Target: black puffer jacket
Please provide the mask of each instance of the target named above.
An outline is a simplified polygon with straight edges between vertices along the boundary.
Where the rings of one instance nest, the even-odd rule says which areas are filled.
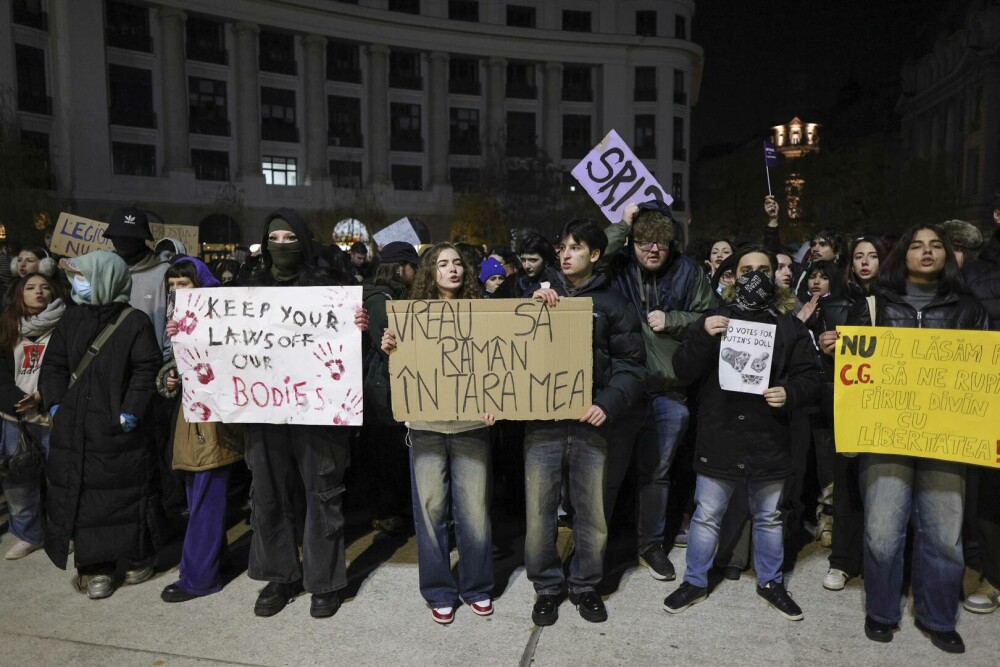
[[[81,565],[149,555],[162,544],[163,529],[158,488],[158,469],[152,429],[154,425],[149,405],[155,391],[155,378],[163,359],[149,316],[137,309],[128,315],[76,383],[69,387],[70,378],[90,344],[108,324],[112,323],[127,304],[119,303],[99,306],[81,306],[67,310],[54,330],[45,355],[38,386],[46,409],[60,405],[53,421],[46,469],[48,485],[45,549],[55,566],[66,568],[69,540],[75,540],[75,560]],[[138,416],[138,428],[125,434],[120,423],[121,412]]]
[[[980,302],[972,295],[952,293],[938,295],[919,312],[910,305],[898,294],[885,290],[876,290],[876,326],[945,329],[958,329],[981,330],[988,329],[988,316]],[[848,325],[867,326],[872,324],[867,300],[859,300],[852,308],[848,316]]]
[[[611,287],[609,279],[603,274],[597,274],[578,290],[573,291],[572,297],[590,297],[593,301],[593,402],[605,412],[610,423],[627,415],[630,408],[646,400],[644,387],[646,378],[646,356],[644,340],[640,331],[640,323],[634,310],[623,296]],[[551,287],[564,296],[570,294],[559,275],[559,280]]]
[[[980,301],[988,313],[992,330],[1000,330],[1000,253],[988,249],[983,251],[979,260],[968,263],[963,267],[963,272],[968,288]]]
[[[691,325],[674,359],[674,368],[680,380],[698,384],[698,428],[694,468],[699,474],[722,479],[751,479],[757,481],[782,479],[792,472],[791,444],[789,424],[792,413],[817,402],[823,378],[812,340],[804,324],[790,313],[795,299],[787,292],[778,310],[744,311],[731,304],[720,306],[715,312],[707,314]],[[708,335],[704,327],[705,321],[711,314],[760,323],[777,324],[770,387],[783,386],[788,398],[783,408],[770,408],[763,396],[723,390],[718,381],[718,365],[721,337]]]

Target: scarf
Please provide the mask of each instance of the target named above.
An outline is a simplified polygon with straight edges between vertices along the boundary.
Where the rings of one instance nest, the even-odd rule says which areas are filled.
[[[748,311],[760,311],[769,307],[775,295],[775,285],[772,277],[760,271],[752,271],[738,277],[735,284],[735,303],[742,309]]]
[[[271,271],[272,276],[279,282],[291,282],[298,277],[299,271],[303,256],[302,245],[300,241],[289,243],[277,243],[269,241],[267,245],[267,249],[271,257],[272,262]]]
[[[47,306],[45,310],[40,313],[22,318],[20,326],[20,335],[27,338],[35,338],[43,336],[53,329],[65,311],[66,307],[62,299],[58,298]]]

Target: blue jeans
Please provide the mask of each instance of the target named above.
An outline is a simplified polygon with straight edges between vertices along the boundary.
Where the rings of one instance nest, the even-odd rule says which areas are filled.
[[[956,463],[906,456],[869,454],[861,457],[861,480],[865,514],[864,563],[867,614],[880,623],[897,624],[901,619],[901,597],[906,531],[912,515],[914,530],[911,582],[916,617],[929,629],[939,631],[955,630],[964,570],[962,532],[965,486],[965,465]]]
[[[652,421],[653,430],[645,426],[639,436],[636,466],[638,489],[638,505],[637,538],[639,554],[651,545],[662,544],[665,535],[667,506],[670,482],[670,469],[678,445],[687,430],[689,419],[689,410],[686,405],[666,395],[657,395],[652,398],[646,424]]]
[[[712,565],[719,540],[720,525],[735,489],[745,487],[752,520],[753,554],[754,565],[759,585],[782,581],[783,545],[783,529],[778,507],[784,486],[784,480],[755,481],[727,480],[708,477],[699,474],[696,481],[695,500],[697,507],[691,521],[688,537],[687,562],[684,580],[692,585],[704,588],[708,585],[707,575]]]
[[[492,536],[489,509],[491,490],[491,455],[488,429],[483,428],[457,434],[443,434],[427,431],[409,431],[412,497],[417,545],[420,593],[432,608],[455,606],[460,598],[468,604],[490,599],[494,584],[492,554]],[[457,587],[451,572],[448,523],[453,518],[459,558]]]
[[[9,508],[10,522],[10,532],[19,539],[38,546],[44,542],[44,529],[43,508],[41,497],[42,471],[36,480],[23,481],[4,480],[3,487]],[[17,450],[19,435],[18,423],[3,419],[2,454],[6,456],[12,455]],[[27,424],[28,429],[38,440],[46,457],[48,453],[50,427],[38,424]]]
[[[561,593],[566,579],[557,549],[557,513],[561,499],[564,465],[568,479],[569,499],[573,509],[574,550],[569,568],[568,589],[575,594],[595,590],[603,575],[603,563],[607,540],[604,500],[605,480],[607,469],[608,445],[604,435],[595,427],[575,421],[529,422],[526,426],[524,446],[525,466],[526,512],[525,563],[527,575],[538,594],[556,595]]]

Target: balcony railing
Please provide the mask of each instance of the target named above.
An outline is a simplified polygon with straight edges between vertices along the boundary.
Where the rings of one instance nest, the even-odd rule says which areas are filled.
[[[390,87],[403,89],[420,90],[423,88],[422,77],[418,75],[402,73],[390,73],[389,78],[389,83]]]
[[[395,136],[390,138],[390,149],[395,151],[416,152],[423,152],[423,141],[422,137],[416,136]]]
[[[344,69],[328,66],[326,80],[353,83],[361,83],[362,79],[362,74],[360,69]]]
[[[587,87],[578,86],[576,87],[562,87],[562,101],[581,102],[589,102],[593,100],[593,92],[591,88]]]
[[[527,99],[537,99],[538,91],[537,86],[521,82],[508,82],[506,86],[506,94],[508,98]]]
[[[226,118],[205,116],[193,114],[189,116],[189,129],[190,133],[217,136],[230,136],[230,123]]]
[[[347,133],[330,131],[328,134],[328,146],[359,148],[363,147],[363,135],[360,133]]]
[[[634,88],[634,101],[639,102],[651,102],[657,100],[657,88]]]
[[[220,181],[230,181],[229,173],[230,175],[229,166],[220,166],[204,165],[194,164],[195,177],[197,180]]]
[[[188,43],[186,52],[186,56],[188,60],[224,65],[228,65],[228,54],[224,47],[204,44]]]
[[[481,84],[479,81],[469,80],[451,80],[449,83],[449,92],[453,94],[480,95],[481,93]]]
[[[107,33],[107,46],[129,50],[150,53],[152,52],[152,39],[150,35],[134,34],[127,32],[118,32],[113,29],[109,29]]]
[[[481,146],[479,140],[453,140],[449,142],[449,153],[457,155],[481,155]]]
[[[295,76],[297,73],[297,64],[295,60],[291,59],[276,59],[261,55],[259,59],[259,69],[262,71]]]
[[[151,111],[142,111],[123,109],[112,106],[110,110],[110,123],[114,125],[155,129],[157,126],[157,117],[155,112]]]
[[[42,95],[31,93],[22,93],[18,95],[18,109],[21,111],[52,116],[52,100],[50,96]]]
[[[261,137],[263,140],[295,143],[299,143],[299,132],[296,126],[283,123],[261,123]]]

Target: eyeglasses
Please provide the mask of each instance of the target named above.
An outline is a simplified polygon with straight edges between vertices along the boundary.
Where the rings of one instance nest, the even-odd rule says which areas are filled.
[[[669,241],[652,241],[643,243],[635,242],[639,249],[645,252],[649,252],[652,251],[653,247],[656,246],[658,250],[667,250],[669,246]]]

